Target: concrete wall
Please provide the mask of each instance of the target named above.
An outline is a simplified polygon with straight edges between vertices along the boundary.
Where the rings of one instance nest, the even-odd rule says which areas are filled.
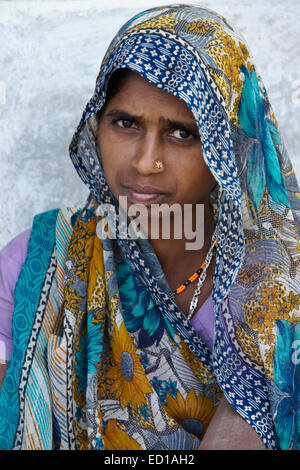
[[[0,1],[0,248],[6,244],[11,238],[31,225],[32,218],[36,213],[56,207],[84,203],[88,192],[75,172],[68,156],[68,145],[86,103],[92,94],[95,80],[102,57],[111,39],[122,24],[137,12],[150,7],[175,3],[166,1],[123,0],[95,1],[13,1]],[[300,0],[208,0],[200,3],[223,14],[244,33],[270,96],[284,139],[298,175],[300,174],[299,147],[300,87],[300,53],[299,26]],[[201,4],[190,0],[188,4]]]

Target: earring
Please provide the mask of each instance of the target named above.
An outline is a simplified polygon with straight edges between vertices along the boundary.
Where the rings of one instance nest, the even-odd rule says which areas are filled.
[[[163,170],[164,168],[163,162],[159,160],[155,162],[154,167],[156,169]]]

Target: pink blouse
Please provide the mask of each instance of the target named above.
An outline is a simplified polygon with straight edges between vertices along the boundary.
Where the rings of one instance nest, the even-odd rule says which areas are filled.
[[[29,237],[31,233],[31,229],[28,229],[20,234],[1,250],[0,255],[0,361],[8,361],[10,358],[12,350],[12,341],[11,328],[12,316],[14,308],[14,291],[16,283],[27,254]]]

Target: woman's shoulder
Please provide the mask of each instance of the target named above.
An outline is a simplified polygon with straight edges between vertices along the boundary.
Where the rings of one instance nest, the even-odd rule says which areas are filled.
[[[12,348],[11,325],[14,306],[14,296],[15,288],[23,267],[34,257],[39,260],[39,265],[44,263],[46,267],[48,257],[51,256],[53,244],[58,242],[57,251],[58,258],[62,264],[66,254],[65,252],[76,220],[81,209],[76,207],[67,207],[67,208],[52,210],[38,214],[34,217],[32,227],[25,230],[17,235],[5,246],[0,251],[0,360],[9,361]]]
[[[25,260],[27,254],[28,248],[28,244],[30,237],[32,228],[28,228],[28,229],[20,233],[11,240],[0,252],[1,258],[6,258],[6,260],[10,260],[10,264],[14,266],[22,266]]]
[[[31,229],[27,229],[12,239],[0,252],[0,335],[0,361],[9,361],[12,349],[11,324],[14,306],[14,292],[16,283],[27,255],[28,247],[28,243],[31,233]]]
[[[61,225],[68,225],[72,229],[74,217],[80,212],[80,208],[76,207],[64,207],[66,208],[52,210],[36,214],[33,219],[33,223],[31,227],[21,232],[5,245],[0,251],[0,267],[2,278],[17,279],[21,269],[26,259],[30,245],[30,244],[34,243],[36,238],[40,238],[44,246],[45,237],[52,237],[54,240],[57,222]],[[52,228],[52,234],[51,236],[48,229]]]

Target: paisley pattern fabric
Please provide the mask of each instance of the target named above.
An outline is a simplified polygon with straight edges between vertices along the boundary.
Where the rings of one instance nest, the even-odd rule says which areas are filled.
[[[47,345],[38,334],[34,355],[27,350],[22,357],[22,373],[14,379],[28,384],[24,389],[26,405],[10,435],[10,442],[1,437],[4,448],[117,449],[197,449],[222,394],[260,436],[268,449],[298,449],[300,445],[298,338],[299,334],[300,300],[299,188],[265,89],[243,38],[223,17],[207,9],[177,5],[148,10],[136,16],[123,26],[112,42],[102,63],[94,94],[87,105],[70,146],[70,156],[79,175],[90,190],[90,198],[81,213],[69,209],[58,214],[53,244],[56,266],[44,307],[42,324],[47,326]],[[126,238],[116,229],[115,238],[100,240],[100,227],[105,216],[110,225],[110,214],[100,215],[103,204],[111,204],[119,218],[119,208],[106,182],[97,145],[96,114],[104,105],[107,83],[112,73],[119,68],[131,69],[156,86],[183,100],[192,112],[198,125],[205,161],[217,181],[220,194],[218,213],[218,241],[213,293],[215,316],[215,336],[213,352],[209,350],[172,299],[162,271],[148,243]],[[42,420],[34,406],[37,376],[42,390],[51,390],[44,395],[46,411]],[[14,373],[10,367],[1,392],[1,414],[8,416],[10,378]],[[49,285],[50,262],[44,284]],[[33,310],[35,320],[39,310]]]

